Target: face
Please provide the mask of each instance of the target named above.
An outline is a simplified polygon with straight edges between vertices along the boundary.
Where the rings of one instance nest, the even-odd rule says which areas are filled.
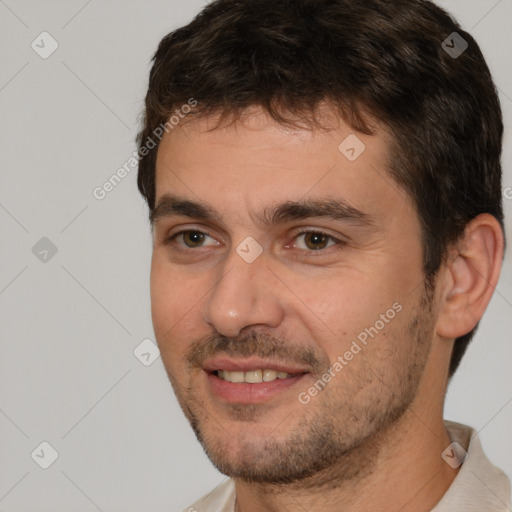
[[[365,147],[339,144],[355,132],[343,122],[330,120],[330,130],[285,129],[255,107],[242,122],[216,128],[216,117],[187,120],[164,137],[158,150],[151,289],[153,324],[163,363],[184,412],[213,463],[225,474],[248,481],[281,483],[303,480],[336,469],[346,476],[361,466],[376,438],[395,424],[416,397],[428,357],[434,330],[433,314],[423,284],[420,225],[410,197],[386,174],[389,144],[383,130],[372,136],[356,134]]]

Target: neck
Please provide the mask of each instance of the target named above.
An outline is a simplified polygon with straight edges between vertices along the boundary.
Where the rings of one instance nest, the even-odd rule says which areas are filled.
[[[430,511],[443,496],[457,474],[441,457],[442,451],[451,443],[442,420],[442,407],[434,415],[431,408],[416,408],[413,404],[403,416],[388,429],[369,439],[349,454],[336,466],[307,480],[288,485],[258,484],[236,481],[237,512],[277,512],[291,508],[296,509],[298,505],[309,512],[319,512],[334,506],[343,507],[343,511],[378,510],[382,512],[392,512],[413,510],[417,512]],[[422,417],[414,411],[429,410],[429,414]],[[349,470],[355,467],[359,468],[357,472]]]

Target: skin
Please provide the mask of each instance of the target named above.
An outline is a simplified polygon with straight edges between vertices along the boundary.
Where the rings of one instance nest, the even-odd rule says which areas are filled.
[[[460,242],[450,247],[431,294],[425,290],[419,220],[410,197],[386,173],[390,141],[385,131],[377,126],[375,136],[356,134],[367,148],[353,163],[341,154],[337,147],[353,130],[326,108],[321,113],[330,130],[291,129],[281,126],[255,106],[237,123],[216,128],[217,116],[189,119],[164,136],[158,152],[156,176],[157,206],[165,193],[209,206],[219,218],[203,219],[181,215],[158,215],[154,221],[154,245],[151,274],[151,295],[154,330],[165,367],[179,401],[212,462],[224,473],[235,478],[238,511],[281,511],[302,509],[314,512],[337,506],[344,510],[429,511],[439,501],[457,474],[440,456],[451,442],[442,422],[449,363],[454,338],[471,330],[482,316],[498,279],[503,250],[502,231],[494,217],[484,214],[472,220]],[[301,361],[308,371],[301,381],[261,404],[227,403],[212,392],[200,362],[219,353],[235,358],[252,354],[290,363]],[[348,220],[312,217],[265,225],[260,219],[262,211],[287,201],[317,200],[342,198],[375,220],[370,227]],[[356,337],[397,302],[402,308],[306,405],[298,400],[350,347]],[[262,254],[251,264],[243,260],[235,249],[250,235],[262,247]],[[324,232],[332,238],[315,245],[311,232]]]

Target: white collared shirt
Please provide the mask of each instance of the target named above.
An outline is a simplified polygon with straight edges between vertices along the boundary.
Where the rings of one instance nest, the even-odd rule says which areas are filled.
[[[505,473],[491,463],[484,453],[476,431],[470,427],[445,420],[445,425],[452,442],[456,442],[467,451],[467,457],[463,463],[456,477],[445,494],[431,512],[511,512],[510,491],[510,482]],[[211,492],[182,512],[234,512],[235,496],[235,485],[233,479],[228,479]]]

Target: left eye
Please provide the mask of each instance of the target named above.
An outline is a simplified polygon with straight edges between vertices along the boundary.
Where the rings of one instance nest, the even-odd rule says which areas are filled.
[[[324,233],[311,231],[312,232],[304,232],[299,234],[296,238],[295,247],[300,249],[311,250],[321,250],[337,244],[337,240],[333,237]]]

